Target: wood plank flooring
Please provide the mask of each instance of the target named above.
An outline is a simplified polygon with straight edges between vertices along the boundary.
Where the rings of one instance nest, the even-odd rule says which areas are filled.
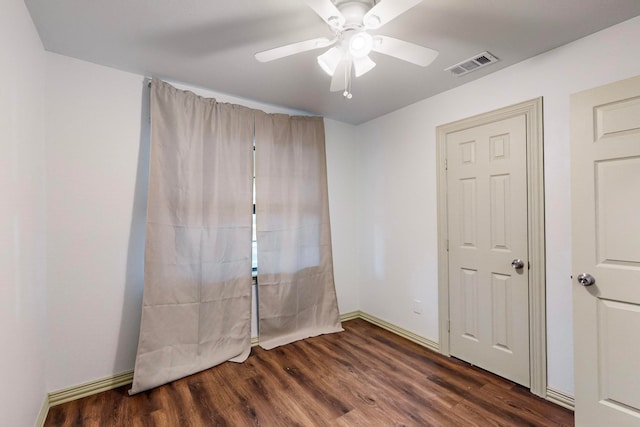
[[[267,351],[256,347],[247,361],[241,364],[226,363],[203,372],[135,396],[128,396],[126,386],[51,408],[44,426],[279,426],[573,426],[573,412],[532,395],[527,389],[455,359],[444,357],[360,319],[344,322],[345,332],[308,339]]]

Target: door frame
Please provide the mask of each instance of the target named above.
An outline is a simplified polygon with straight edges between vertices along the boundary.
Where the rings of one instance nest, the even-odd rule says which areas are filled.
[[[531,100],[436,127],[438,250],[439,349],[443,355],[450,356],[449,329],[449,273],[447,199],[446,156],[446,140],[448,134],[525,114],[526,123],[527,198],[528,247],[530,267],[528,271],[529,291],[530,391],[534,394],[545,398],[547,393],[546,308],[545,229],[544,202],[543,135],[543,98],[539,97]]]

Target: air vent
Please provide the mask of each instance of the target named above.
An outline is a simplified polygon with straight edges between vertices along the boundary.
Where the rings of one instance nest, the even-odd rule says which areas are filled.
[[[445,71],[449,71],[453,74],[457,76],[461,76],[468,73],[479,69],[483,67],[499,61],[499,59],[490,53],[485,51],[466,60],[445,69]]]

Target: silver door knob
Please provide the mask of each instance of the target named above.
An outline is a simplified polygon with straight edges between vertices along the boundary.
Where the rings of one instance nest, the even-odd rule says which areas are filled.
[[[594,285],[596,281],[594,277],[591,275],[587,273],[582,273],[577,276],[577,279],[580,284],[584,286],[589,286]]]
[[[524,263],[522,260],[518,259],[514,259],[511,263],[511,266],[515,269],[521,269],[524,267]]]

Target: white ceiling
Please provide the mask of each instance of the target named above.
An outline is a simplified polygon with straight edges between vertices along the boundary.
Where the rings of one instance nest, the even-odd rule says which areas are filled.
[[[324,36],[331,37],[328,26],[301,0],[25,0],[46,50],[147,76],[157,76],[244,98],[305,111],[349,123],[358,124],[459,85],[628,19],[640,15],[640,0],[426,0],[375,32],[410,41],[440,51],[440,56],[426,69],[375,52],[370,55],[378,66],[353,82],[353,99],[347,100],[339,93],[329,91],[330,78],[317,65],[316,58],[324,49],[304,53],[269,63],[260,63],[253,58],[256,52],[298,41]],[[443,69],[486,50],[500,58],[501,62],[461,77],[452,76]],[[585,58],[585,66],[599,54],[594,51],[594,57]]]

